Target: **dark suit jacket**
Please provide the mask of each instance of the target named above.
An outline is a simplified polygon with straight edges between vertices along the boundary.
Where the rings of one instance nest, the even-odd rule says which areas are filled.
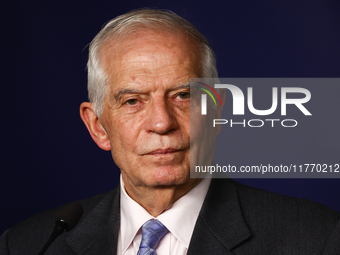
[[[340,254],[340,214],[317,203],[301,199],[291,198],[260,190],[243,185],[229,179],[213,179],[195,226],[188,252],[189,255],[206,254],[242,254],[261,255],[272,254],[303,255]],[[57,238],[45,254],[72,255],[90,255],[94,254],[103,255],[116,254],[118,235],[120,223],[120,195],[119,186],[116,189],[108,193],[80,201],[84,208],[84,214],[81,220],[74,229]],[[59,209],[55,209],[37,215],[20,223],[4,233],[0,240],[0,255],[36,255],[47,240],[54,226],[54,219]]]

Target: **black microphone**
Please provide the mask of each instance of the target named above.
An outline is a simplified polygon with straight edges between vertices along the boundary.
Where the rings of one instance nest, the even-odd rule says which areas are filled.
[[[80,219],[83,213],[83,209],[81,205],[77,202],[71,202],[63,207],[58,214],[56,218],[56,224],[54,229],[52,233],[47,242],[38,254],[39,255],[43,255],[50,245],[59,235],[65,231],[69,231],[74,228]]]

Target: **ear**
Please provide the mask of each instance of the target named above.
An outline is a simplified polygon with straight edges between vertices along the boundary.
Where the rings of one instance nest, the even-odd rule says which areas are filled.
[[[95,143],[102,149],[106,151],[110,151],[111,147],[108,135],[105,130],[96,114],[95,115],[93,104],[88,102],[83,102],[80,107],[80,115],[90,134]]]
[[[221,112],[222,112],[225,101],[226,95],[226,89],[222,89],[220,93],[219,94],[222,102],[222,106],[218,105],[216,117],[218,119],[222,118],[221,117]],[[216,126],[217,130],[216,135],[217,137],[221,131],[222,125],[218,125]]]

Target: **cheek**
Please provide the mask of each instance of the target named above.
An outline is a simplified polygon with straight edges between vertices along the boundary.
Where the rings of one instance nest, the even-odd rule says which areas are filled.
[[[205,117],[202,116],[197,114],[192,114],[192,116],[190,118],[190,139],[191,143],[194,143],[198,138],[202,136],[202,133],[206,132],[205,122],[204,119]]]
[[[121,169],[128,169],[127,164],[132,164],[135,160],[134,154],[135,148],[135,141],[132,135],[132,130],[125,127],[126,126],[120,125],[116,125],[115,128],[111,128],[111,135],[109,136],[111,145],[111,154],[114,161],[117,166]]]
[[[190,108],[184,110],[177,110],[175,113],[176,121],[178,122],[182,133],[184,133],[189,136],[190,136],[190,129],[191,125],[190,120]]]
[[[117,122],[113,124],[110,130],[110,141],[113,148],[113,149],[118,148],[130,147],[133,143],[131,141],[133,137],[133,131],[128,122],[124,121],[117,121]]]
[[[190,134],[190,160],[191,168],[200,165],[210,165],[214,155],[215,150],[216,134],[217,129],[212,126],[212,118],[209,118],[209,116],[203,116],[200,114],[195,114],[195,119],[193,115],[191,119]]]
[[[138,118],[132,118],[122,117],[124,118],[115,117],[115,121],[111,121],[110,125],[109,136],[110,142],[113,155],[119,156],[121,158],[127,157],[129,153],[136,151],[136,147],[138,143],[138,140],[140,132],[140,125],[138,125]]]

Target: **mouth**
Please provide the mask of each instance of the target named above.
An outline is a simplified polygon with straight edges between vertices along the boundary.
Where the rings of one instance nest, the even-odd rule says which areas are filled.
[[[161,155],[159,156],[170,154],[176,153],[177,152],[182,150],[171,148],[167,148],[165,149],[158,149],[145,154],[146,155],[156,155],[154,156]]]

